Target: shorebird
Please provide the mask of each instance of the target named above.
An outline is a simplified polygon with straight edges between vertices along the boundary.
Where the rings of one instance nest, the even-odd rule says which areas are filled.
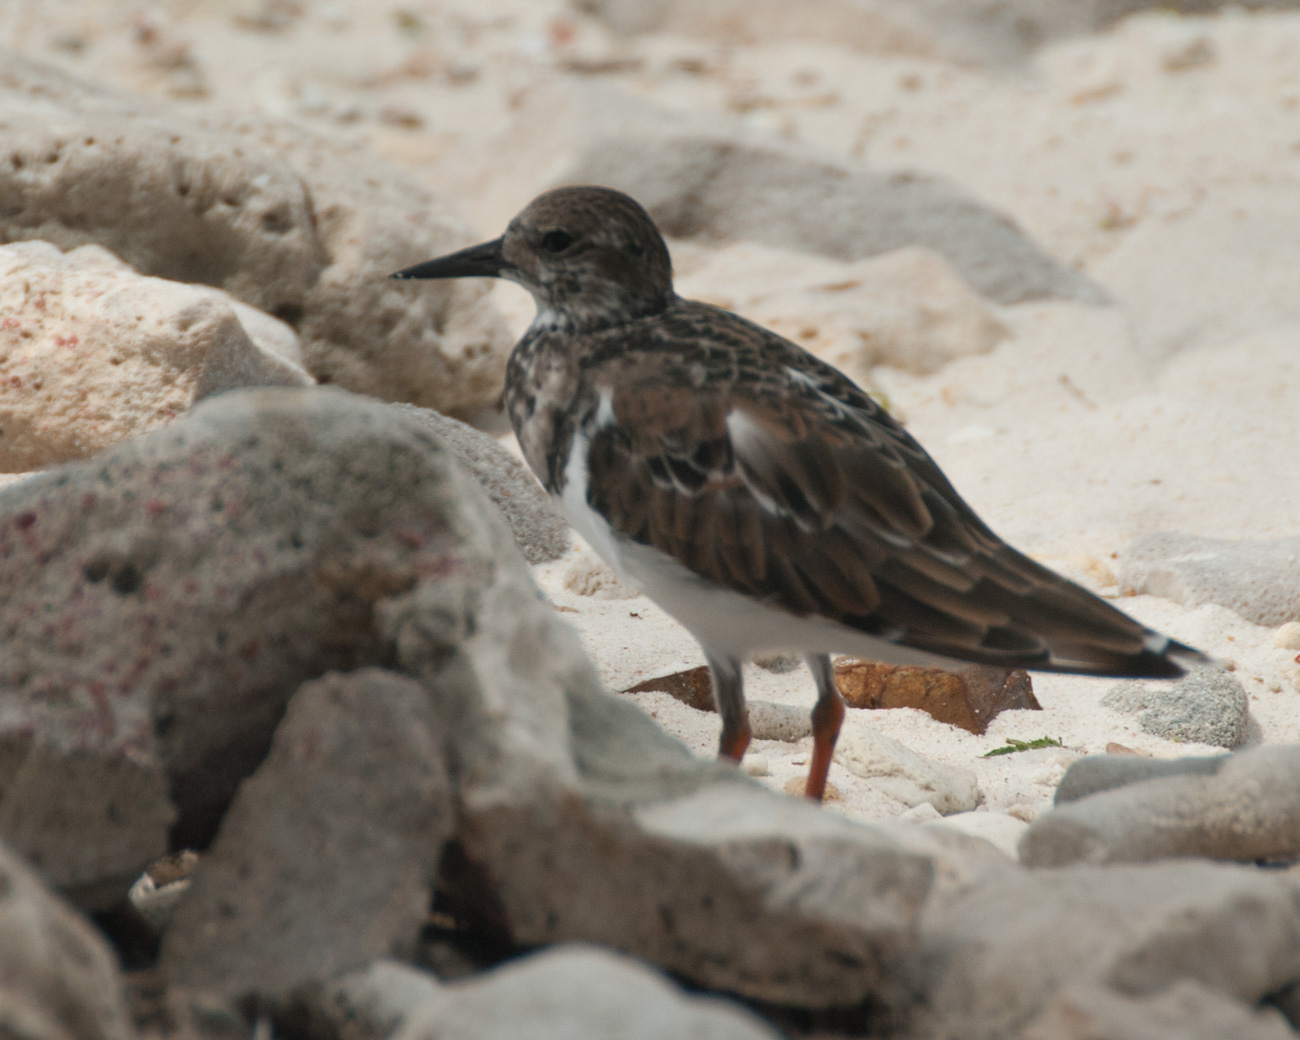
[[[598,554],[691,632],[704,651],[721,720],[720,755],[740,761],[751,738],[742,685],[742,664],[755,653],[802,653],[819,694],[812,715],[814,747],[805,794],[821,800],[844,712],[829,655],[838,651],[886,663],[940,665],[962,662],[1107,676],[1173,677],[1206,660],[1198,651],[1146,628],[1108,603],[1008,546],[979,519],[916,440],[852,380],[790,341],[729,311],[676,296],[667,246],[646,210],[626,194],[601,187],[564,187],[540,195],[511,222],[502,237],[396,272],[398,279],[490,277],[514,281],[532,293],[538,312],[508,361],[504,401],[525,458],[576,529]]]

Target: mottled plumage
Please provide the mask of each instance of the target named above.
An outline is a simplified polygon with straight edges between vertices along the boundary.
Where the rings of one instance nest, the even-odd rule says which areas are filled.
[[[1154,632],[1003,543],[968,507],[925,451],[889,414],[841,373],[789,341],[728,311],[675,296],[667,250],[648,215],[631,198],[606,188],[562,188],[535,199],[500,239],[399,273],[398,277],[497,276],[520,282],[534,294],[539,313],[508,362],[505,402],[527,461],[591,546],[694,633],[709,659],[723,725],[722,752],[739,759],[749,738],[740,674],[742,660],[755,652],[796,650],[806,654],[819,688],[809,794],[820,798],[843,710],[826,655],[836,650],[901,663],[957,661],[1113,676],[1177,676],[1201,654]]]

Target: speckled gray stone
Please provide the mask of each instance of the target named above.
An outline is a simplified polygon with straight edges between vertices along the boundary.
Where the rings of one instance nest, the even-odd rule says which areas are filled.
[[[1249,700],[1239,681],[1229,673],[1217,668],[1197,668],[1175,682],[1131,681],[1116,685],[1101,700],[1103,706],[1135,716],[1143,731],[1174,741],[1200,743],[1232,749],[1240,746],[1246,739],[1249,720]]]

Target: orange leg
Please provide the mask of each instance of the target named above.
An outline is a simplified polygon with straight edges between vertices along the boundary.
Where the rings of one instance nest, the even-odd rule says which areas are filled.
[[[828,655],[810,655],[806,660],[818,686],[819,697],[812,713],[812,724],[814,743],[813,755],[805,790],[806,797],[820,802],[823,798],[835,746],[845,714],[845,706],[834,680],[833,670]]]
[[[722,732],[719,745],[719,757],[728,758],[738,763],[742,760],[751,739],[751,733],[747,718],[745,718],[741,727],[729,733],[725,727]]]
[[[722,720],[722,728],[719,745],[719,756],[740,762],[752,738],[743,691],[741,671],[741,662],[713,655],[705,651],[711,674],[715,704]]]

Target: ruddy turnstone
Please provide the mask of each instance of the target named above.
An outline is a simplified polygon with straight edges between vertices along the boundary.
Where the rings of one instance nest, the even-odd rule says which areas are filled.
[[[750,740],[741,664],[756,652],[799,651],[818,685],[807,796],[821,799],[844,711],[828,654],[841,651],[884,662],[939,665],[964,662],[1109,676],[1177,676],[1204,655],[1153,631],[1005,544],[971,511],[927,453],[879,404],[838,371],[793,343],[728,311],[675,295],[667,246],[646,211],[626,194],[600,187],[565,187],[542,194],[511,222],[503,237],[397,272],[400,279],[499,277],[519,283],[534,296],[538,313],[508,361],[504,401],[526,460],[591,547],[695,635],[708,662],[722,725],[719,754],[740,761]]]

